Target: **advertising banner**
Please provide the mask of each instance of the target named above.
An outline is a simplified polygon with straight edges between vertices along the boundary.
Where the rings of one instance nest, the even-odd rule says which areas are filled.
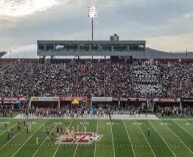
[[[95,102],[112,102],[113,100],[113,98],[111,97],[92,97],[92,101]]]
[[[4,101],[2,102],[7,103],[5,102],[9,103],[12,103],[20,101],[26,101],[26,98],[24,97],[0,97],[0,102]]]
[[[58,101],[58,97],[33,97],[32,96],[31,101],[43,101],[41,102],[49,101],[47,102],[54,101]]]
[[[153,101],[156,102],[161,102],[165,103],[163,102],[170,103],[175,103],[180,102],[180,101],[179,97],[178,99],[170,98],[154,98]]]
[[[193,98],[183,98],[180,100],[184,103],[192,103],[193,102]]]

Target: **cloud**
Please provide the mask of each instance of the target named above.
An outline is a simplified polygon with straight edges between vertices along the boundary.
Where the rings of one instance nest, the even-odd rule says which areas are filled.
[[[98,17],[94,22],[94,38],[100,40],[108,40],[110,35],[117,33],[120,37],[120,39],[128,40],[137,39],[142,39],[147,40],[148,45],[158,48],[161,50],[177,50],[178,47],[181,50],[187,47],[191,48],[190,44],[193,40],[189,34],[193,34],[193,14],[192,10],[193,2],[192,0],[186,0],[186,4],[181,0],[168,0],[166,1],[158,0],[99,0],[95,2],[98,9]],[[37,11],[21,18],[12,18],[14,17],[5,18],[0,27],[0,37],[3,39],[0,44],[1,49],[6,50],[15,49],[18,47],[22,47],[26,45],[36,44],[36,41],[40,39],[51,40],[57,39],[64,40],[76,40],[83,39],[87,40],[91,38],[91,23],[87,16],[87,8],[90,4],[90,0],[55,0],[57,4],[50,7],[43,11]],[[180,40],[183,44],[179,44]],[[166,40],[161,42],[160,40]],[[39,4],[40,0],[38,0]]]
[[[34,13],[38,11],[42,11],[54,6],[58,4],[58,1],[56,0],[40,0],[8,0],[10,1],[5,0],[1,0],[0,3],[0,10],[3,10],[0,12],[0,16],[11,17],[21,17],[29,15]]]

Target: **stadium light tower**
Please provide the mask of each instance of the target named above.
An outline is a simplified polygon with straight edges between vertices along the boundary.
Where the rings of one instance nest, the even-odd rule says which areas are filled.
[[[88,7],[88,17],[91,18],[92,22],[92,42],[94,37],[93,38],[94,33],[93,35],[94,23],[94,18],[98,17],[97,16],[97,12],[98,10],[96,6],[95,5],[91,5],[93,6]]]

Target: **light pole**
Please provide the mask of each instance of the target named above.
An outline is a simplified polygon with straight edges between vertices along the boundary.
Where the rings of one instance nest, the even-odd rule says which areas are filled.
[[[94,34],[93,32],[94,28],[94,18],[98,17],[97,16],[97,10],[98,10],[96,6],[94,5],[89,7],[88,8],[88,17],[91,18],[92,24],[92,40],[93,42]]]

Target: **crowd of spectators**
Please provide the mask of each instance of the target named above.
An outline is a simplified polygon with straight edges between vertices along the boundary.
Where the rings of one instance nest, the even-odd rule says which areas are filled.
[[[193,64],[184,64],[176,63],[174,64],[165,64],[159,65],[160,71],[161,69],[162,83],[162,96],[165,97],[177,98],[186,97],[184,98],[192,97],[193,95]]]
[[[36,96],[94,96],[131,97],[143,97],[148,98],[161,97],[168,98],[193,97],[193,64],[180,64],[182,63],[168,64],[145,63],[134,65],[125,62],[121,63],[113,63],[109,62],[103,63],[75,63],[53,64],[48,63],[46,64],[34,64],[36,63],[25,64],[19,62],[15,63],[0,63],[0,97],[6,97],[23,96],[27,97]]]
[[[129,96],[132,92],[131,88],[132,86],[131,84],[130,65],[125,63],[113,64],[108,63],[80,64],[75,63],[61,64],[27,64],[18,63],[14,64],[2,64],[0,67],[0,95],[3,97],[24,96],[28,97],[33,96],[71,96],[113,96],[120,97]]]

